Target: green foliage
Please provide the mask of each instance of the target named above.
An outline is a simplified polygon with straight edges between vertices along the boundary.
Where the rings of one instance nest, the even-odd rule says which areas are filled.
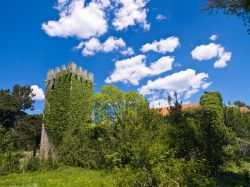
[[[201,135],[199,132],[199,127],[195,122],[193,119],[186,119],[186,121],[184,121],[174,126],[170,125],[166,128],[165,133],[165,139],[166,143],[168,143],[170,147],[171,148],[175,150],[175,156],[178,158],[184,158],[187,160],[196,160],[200,159],[203,147],[203,144]]]
[[[135,170],[128,167],[121,169],[116,169],[115,171],[117,179],[117,186],[126,187],[130,187],[157,186],[163,186],[161,187],[170,186],[199,186],[203,187],[207,186],[211,186],[215,183],[214,179],[206,176],[206,166],[202,164],[198,163],[186,163],[185,161],[178,159],[168,159],[164,162],[160,162],[152,168],[151,173],[146,169],[139,169]]]
[[[17,109],[20,111],[24,111],[28,109],[33,109],[34,100],[31,99],[35,96],[32,92],[32,90],[30,86],[24,86],[16,85],[13,87],[12,96],[17,99],[19,108]]]
[[[81,126],[75,126],[71,129],[68,130],[59,149],[62,162],[66,165],[71,166],[89,168],[103,168],[104,163],[105,165],[104,159],[104,155],[102,154],[106,151],[105,150],[101,148],[105,147],[105,145],[103,145],[105,136],[106,134],[106,129],[103,127],[95,126],[85,124],[87,125]]]
[[[57,75],[52,89],[47,90],[44,114],[45,119],[44,123],[50,137],[55,145],[59,145],[63,138],[64,134],[67,130],[71,128],[75,125],[82,125],[92,120],[93,96],[93,82],[80,78],[76,74],[66,71],[65,71],[60,74],[62,75]]]
[[[211,167],[213,171],[217,171],[219,168],[226,160],[231,159],[232,153],[228,153],[229,150],[233,150],[232,146],[235,147],[236,145],[236,140],[234,134],[229,128],[227,128],[224,122],[224,116],[222,100],[220,93],[216,92],[208,92],[203,95],[200,100],[202,116],[201,126],[202,130],[202,134],[204,141],[205,148],[204,152],[206,160]]]
[[[153,186],[153,181],[152,177],[147,171],[147,170],[136,171],[136,172],[132,169],[128,167],[127,167],[123,169],[117,169],[114,171],[116,176],[117,184],[115,184],[119,187],[138,187],[149,186]]]
[[[13,145],[11,144],[9,144],[7,148],[4,150],[0,150],[0,176],[3,175],[7,175],[7,174],[19,172],[20,164],[19,158],[20,160],[20,158],[18,154],[14,152]]]
[[[234,160],[237,152],[237,147],[234,135],[224,122],[224,111],[220,94],[216,93],[206,93],[201,99],[201,107],[184,111],[181,110],[181,103],[177,99],[177,95],[170,115],[166,119],[158,114],[156,110],[150,109],[147,102],[143,97],[133,92],[124,93],[113,86],[105,86],[100,93],[96,94],[94,111],[96,124],[87,124],[80,126],[75,126],[67,132],[60,149],[62,162],[67,165],[88,168],[102,169],[105,168],[111,170],[116,174],[117,186],[216,186],[218,183],[212,172],[219,172],[218,168],[222,168],[223,164],[228,160]]]
[[[57,159],[50,156],[49,155],[48,159],[40,159],[37,157],[36,157],[33,156],[28,159],[23,161],[22,165],[20,169],[22,172],[26,172],[43,171],[54,170],[58,169],[60,165]]]
[[[79,175],[70,172],[78,172],[87,176],[86,170],[76,169],[63,169],[59,171],[63,178],[58,177],[58,171],[48,172],[46,170],[54,170],[62,165],[95,169],[106,169],[112,172],[113,176],[108,176],[103,172],[93,172],[91,179],[87,179],[86,186],[144,186],[192,186],[196,187],[234,185],[248,186],[249,182],[249,167],[236,165],[241,161],[236,161],[238,152],[235,135],[247,139],[249,130],[249,114],[241,114],[237,107],[225,107],[222,103],[222,96],[218,93],[205,93],[200,100],[200,107],[181,111],[182,105],[176,93],[173,98],[168,98],[171,104],[169,116],[163,117],[154,109],[150,109],[147,101],[142,96],[135,92],[125,93],[113,86],[104,86],[100,92],[93,96],[93,83],[79,78],[74,74],[64,71],[57,77],[51,89],[47,90],[45,109],[45,124],[49,134],[59,151],[58,160],[50,157],[46,160],[40,160],[34,156],[22,162],[22,172],[37,172],[21,176],[26,177],[38,185],[45,186],[51,185],[56,186],[69,185],[74,187],[73,179],[84,180],[80,183],[75,182],[76,186],[83,185],[85,180]],[[34,154],[39,144],[41,123],[41,116],[29,116],[21,111],[22,117],[14,122],[7,124],[5,120],[0,122],[8,125],[0,128],[0,174],[4,175],[14,172],[20,172],[18,155],[15,150],[20,149],[34,150]],[[14,94],[18,97],[12,97],[9,91],[2,91],[0,95],[10,105],[6,108],[0,105],[0,110],[11,112],[14,120],[17,116],[14,110],[19,110],[25,107],[17,103],[26,103],[26,101],[15,99],[23,95],[21,91]],[[0,185],[12,185],[11,181],[7,178],[2,178],[5,182],[0,181]],[[15,185],[31,185],[30,182],[16,182]],[[229,162],[238,166],[230,166],[234,171],[226,169]],[[43,171],[44,175],[40,175],[39,171]],[[117,184],[113,183],[115,177]],[[13,179],[19,179],[17,175]],[[2,119],[13,119],[9,117]]]
[[[6,175],[10,173],[17,172],[19,171],[19,165],[20,167],[19,159],[20,159],[18,154],[14,152],[14,149],[13,144],[11,141],[11,137],[8,131],[0,125],[0,176],[2,175]]]
[[[224,114],[225,122],[226,126],[230,128],[236,133],[237,137],[244,139],[250,140],[250,114],[241,112],[238,107],[234,107],[230,106],[229,107],[225,106],[224,109]]]
[[[162,119],[156,113],[151,111],[148,107],[147,101],[140,95],[134,92],[124,93],[112,86],[107,86],[103,88],[102,92],[97,94],[95,106],[95,115],[100,119],[104,119],[104,121],[92,125],[76,126],[76,128],[70,129],[64,139],[61,149],[62,157],[66,162],[66,164],[91,168],[103,168],[103,167],[111,169],[115,167],[122,167],[130,163],[134,163],[139,166],[142,163],[145,156],[145,148],[141,145],[149,146],[153,140],[155,134],[153,134],[160,126],[162,122],[158,122]]]
[[[31,97],[35,96],[32,93],[32,89],[28,86],[24,86],[22,87],[18,85],[14,85],[12,93],[10,90],[0,90],[0,123],[4,128],[9,129],[13,127],[15,125],[16,119],[20,118],[26,114],[24,111],[28,109],[33,109],[33,106],[34,102]]]
[[[136,114],[144,111],[141,111],[148,107],[148,104],[144,97],[140,95],[133,91],[126,93],[125,93],[113,86],[103,86],[101,92],[97,93],[95,96],[95,103],[94,108],[95,120],[98,121],[103,121],[113,123],[122,122],[123,118],[127,115],[128,112]]]
[[[168,95],[169,112],[169,116],[167,118],[169,122],[169,123],[173,124],[177,124],[182,121],[182,111],[181,113],[182,106],[182,102],[179,101],[178,97],[177,92],[174,92],[174,97],[173,97],[170,95]]]
[[[27,172],[31,172],[38,171],[41,167],[40,159],[36,157],[32,157],[30,158],[22,164],[24,165],[22,169],[23,169],[23,171]]]
[[[54,171],[45,171],[28,173],[20,174],[14,174],[0,177],[0,187],[21,186],[25,186],[49,187],[53,186],[54,187],[78,187],[82,186],[91,187],[116,187],[113,175],[104,171],[87,170],[79,168],[61,168]]]
[[[25,110],[29,109],[32,110],[34,102],[31,98],[35,96],[32,93],[32,89],[28,86],[23,86],[15,85],[12,91],[8,90],[0,90],[0,118],[1,138],[5,137],[9,137],[8,142],[4,144],[7,140],[2,140],[2,145],[5,144],[5,148],[1,149],[5,150],[7,145],[13,144],[15,150],[28,150],[26,149],[32,150],[36,150],[38,146],[40,137],[40,130],[39,126],[41,125],[41,116],[30,116],[25,113]]]
[[[14,143],[15,148],[21,150],[33,150],[33,155],[35,156],[36,154],[36,150],[39,149],[40,142],[41,136],[42,116],[43,115],[27,115],[25,116],[16,122],[15,126],[14,127],[11,132]]]

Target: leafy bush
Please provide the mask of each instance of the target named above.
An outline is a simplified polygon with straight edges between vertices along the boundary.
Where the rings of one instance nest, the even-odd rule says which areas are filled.
[[[19,172],[20,166],[20,158],[19,154],[15,153],[13,147],[11,143],[4,152],[0,150],[0,175],[6,175],[10,173],[14,173]]]
[[[40,170],[41,166],[40,161],[40,159],[36,157],[31,157],[31,158],[24,162],[23,166],[23,170],[24,172],[28,172],[31,171],[31,172]]]

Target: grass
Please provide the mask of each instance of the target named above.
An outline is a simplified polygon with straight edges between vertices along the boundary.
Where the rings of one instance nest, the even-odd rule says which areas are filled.
[[[35,172],[31,173],[17,174],[13,174],[6,176],[0,177],[0,187],[52,187],[50,186],[57,187],[114,187],[115,183],[114,176],[110,173],[100,170],[89,170],[78,168],[64,168],[66,167],[53,171]],[[237,164],[230,162],[225,166],[224,171],[220,173],[217,177],[217,187],[250,187],[250,158],[246,158]]]
[[[79,168],[60,168],[60,169],[53,171],[35,172],[31,173],[19,174],[14,174],[0,177],[0,186],[3,187],[46,187],[50,186],[57,187],[110,187],[116,186],[113,184],[115,183],[112,174],[103,171],[87,170]]]

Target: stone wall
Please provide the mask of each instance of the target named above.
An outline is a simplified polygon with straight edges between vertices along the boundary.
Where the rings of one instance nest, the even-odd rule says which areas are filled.
[[[39,155],[40,159],[47,159],[50,155],[53,158],[57,156],[57,152],[54,146],[50,140],[46,131],[45,128],[44,124],[42,124],[41,140],[40,147]]]
[[[250,143],[240,139],[239,140],[240,149],[242,156],[246,157],[250,157]]]

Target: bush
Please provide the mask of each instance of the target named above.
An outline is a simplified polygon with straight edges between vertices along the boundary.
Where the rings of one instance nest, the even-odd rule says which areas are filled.
[[[150,186],[154,186],[153,183],[154,183],[152,175],[149,174],[147,170],[143,170],[137,171],[136,172],[132,169],[129,167],[125,167],[127,168],[121,169],[116,168],[114,171],[114,172],[116,176],[117,186],[120,187],[141,187]]]
[[[103,144],[104,144],[103,140],[105,136],[105,128],[97,125],[91,125],[93,124],[87,125],[82,126],[76,126],[67,131],[65,137],[64,135],[63,141],[59,149],[60,155],[60,159],[65,165],[70,166],[82,167],[92,169],[103,168],[105,164],[104,155],[105,150]]]
[[[4,152],[0,150],[0,175],[6,175],[12,173],[19,172],[20,166],[20,161],[19,163],[20,157],[20,155],[16,153],[14,153],[12,144],[11,144],[7,147],[6,152]]]
[[[41,160],[37,157],[32,157],[24,162],[22,169],[23,172],[29,172],[49,170],[53,170],[58,169],[60,165],[57,159],[50,156],[49,156],[47,160]]]
[[[53,158],[50,154],[47,160],[40,160],[41,171],[42,170],[54,170],[58,169],[61,165],[58,159],[59,158]]]
[[[24,162],[23,169],[24,172],[28,172],[30,171],[32,172],[40,170],[41,166],[39,158],[35,157],[31,157],[31,158]]]

